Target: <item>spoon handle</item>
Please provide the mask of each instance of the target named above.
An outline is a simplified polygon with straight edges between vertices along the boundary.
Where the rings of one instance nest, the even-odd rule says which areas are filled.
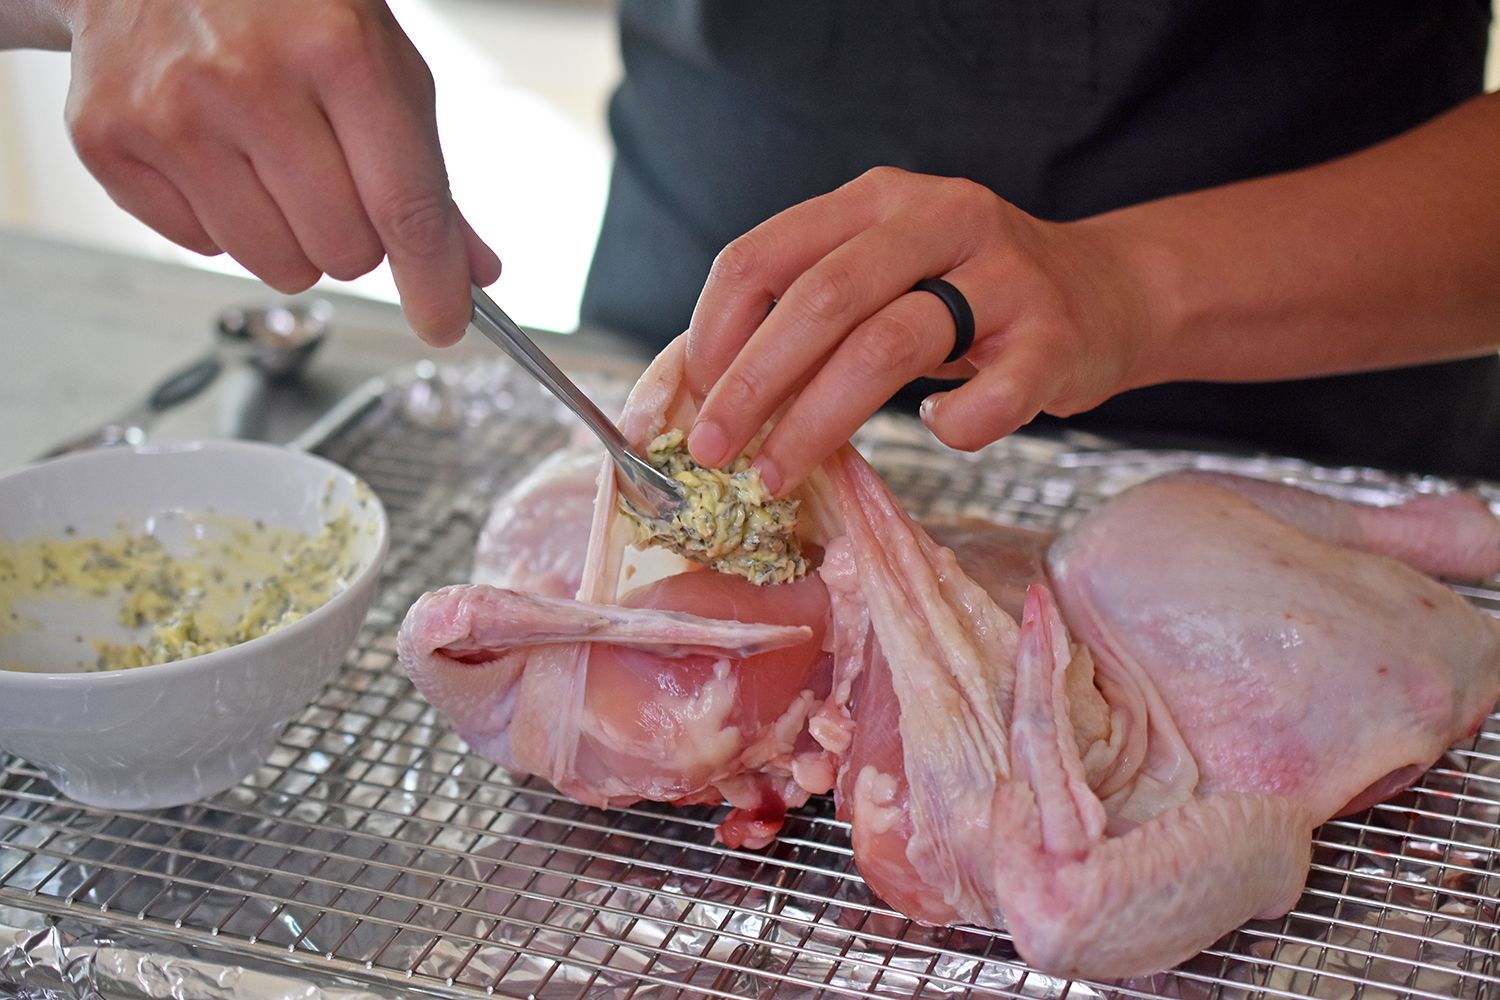
[[[223,371],[224,361],[216,349],[166,377],[149,393],[143,406],[153,414],[162,412],[194,398],[211,384]]]
[[[653,468],[637,455],[612,421],[547,357],[512,319],[476,284],[471,289],[473,325],[548,389],[584,422],[604,444],[624,480],[628,491],[637,502],[644,500],[647,507],[658,514],[668,513],[681,505],[681,492],[676,482]]]
[[[36,458],[42,460],[96,447],[140,443],[161,414],[196,397],[217,379],[225,365],[219,349],[214,349],[162,378],[145,397],[109,421],[73,435],[55,444]]]
[[[508,354],[525,370],[539,381],[586,423],[595,434],[609,446],[628,449],[628,444],[617,428],[581,390],[547,357],[509,316],[481,289],[476,286],[472,288],[473,322],[476,328]]]

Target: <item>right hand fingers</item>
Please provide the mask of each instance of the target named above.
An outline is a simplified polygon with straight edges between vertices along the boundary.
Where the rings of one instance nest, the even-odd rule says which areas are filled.
[[[1035,417],[1057,393],[1061,374],[1047,337],[1041,335],[1013,336],[1000,356],[955,389],[929,396],[921,405],[920,418],[938,440],[955,449],[972,451],[1012,433]]]
[[[436,133],[431,80],[420,58],[383,6],[351,0],[313,4],[268,0],[248,5],[189,0],[172,4],[111,1],[112,6],[84,4],[74,45],[74,82],[68,112],[80,155],[121,205],[176,242],[204,252],[221,246],[255,274],[284,291],[301,290],[323,273],[352,278],[389,256],[409,323],[434,344],[461,336],[469,314],[468,281],[490,282],[498,275],[499,261],[461,218],[449,195]]]
[[[941,361],[951,343],[942,345],[907,325],[903,310],[882,318],[880,311],[922,278],[947,272],[959,259],[947,230],[928,225],[924,213],[908,211],[883,180],[866,176],[831,193],[789,208],[729,246],[716,262],[690,324],[686,364],[690,388],[705,397],[688,444],[698,462],[721,465],[740,452],[777,407],[820,370],[848,337],[858,341],[851,355],[903,355],[902,363],[922,372]],[[904,380],[883,370],[861,388],[897,390]],[[848,399],[847,392],[822,382],[826,390]],[[768,317],[768,303],[783,300]],[[884,398],[869,406],[872,413]]]
[[[730,269],[715,263],[690,326],[687,363],[690,388],[709,386],[688,441],[695,460],[719,465],[747,447],[772,413],[787,407],[760,446],[755,461],[773,494],[789,492],[898,386],[923,375],[974,378],[926,407],[927,422],[940,439],[957,448],[976,448],[1008,433],[1043,410],[1063,416],[1087,409],[1120,390],[1150,383],[1140,376],[1150,337],[1139,295],[1109,236],[1034,219],[973,182],[912,174],[887,168],[870,172],[835,192],[784,211],[738,241],[740,264]],[[974,340],[959,362],[941,363],[954,344],[955,322],[936,296],[909,291],[923,277],[944,277],[965,296],[973,312]],[[768,317],[749,308],[770,296],[781,300]]]
[[[754,462],[768,490],[778,494],[785,485],[801,482],[823,459],[851,438],[869,414],[874,413],[906,383],[905,371],[934,369],[948,352],[950,344],[930,334],[950,320],[946,307],[929,293],[913,292],[901,296],[854,329],[803,386],[797,386],[788,406],[767,435]]]
[[[691,392],[702,401],[726,374],[763,323],[769,322],[768,311],[804,273],[856,236],[882,221],[886,208],[881,188],[862,178],[830,192],[790,207],[733,242],[718,255],[695,308],[689,328],[685,372]],[[843,302],[861,297],[853,283],[876,284],[857,269],[858,263],[843,255],[841,278],[825,280],[821,287],[809,290],[816,305],[811,311],[842,312]],[[782,335],[783,348],[797,346],[801,363],[808,365],[832,345],[821,343],[812,348],[791,332]],[[864,318],[834,315],[817,324],[816,317],[801,317],[800,327],[826,325],[828,321]],[[775,319],[777,325],[795,321],[785,309]],[[783,371],[794,365],[778,366]]]

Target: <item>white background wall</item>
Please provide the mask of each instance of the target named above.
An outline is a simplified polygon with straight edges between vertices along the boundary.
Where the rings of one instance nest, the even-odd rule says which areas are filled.
[[[475,226],[501,254],[506,271],[494,294],[521,323],[546,329],[569,330],[576,324],[578,302],[603,207],[610,152],[604,124],[605,99],[620,71],[609,0],[389,0],[390,6],[432,66],[438,85],[440,127],[455,196]],[[224,258],[206,260],[172,245],[116,208],[74,157],[61,121],[68,71],[65,53],[0,52],[0,225],[25,228],[60,238],[242,274],[236,264]],[[370,296],[394,300],[394,288],[384,268],[352,286]],[[1492,30],[1488,88],[1500,87],[1500,29]]]

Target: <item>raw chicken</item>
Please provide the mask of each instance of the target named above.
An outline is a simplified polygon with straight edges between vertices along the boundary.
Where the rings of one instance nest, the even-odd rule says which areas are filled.
[[[511,588],[545,596],[573,597],[581,583],[594,504],[599,466],[595,452],[569,449],[554,453],[506,494],[493,508],[476,543],[471,579],[475,583]]]
[[[848,533],[824,561],[839,641],[862,654],[840,659],[834,690],[850,689],[851,741],[840,762],[839,791],[861,872],[874,890],[903,912],[931,923],[1006,923],[1022,955],[1043,971],[1099,978],[1145,974],[1181,961],[1245,920],[1290,909],[1305,880],[1312,829],[1323,820],[1388,796],[1415,779],[1451,742],[1478,729],[1500,690],[1500,628],[1448,589],[1392,558],[1354,549],[1442,552],[1442,537],[1458,531],[1494,544],[1500,525],[1469,497],[1427,498],[1424,524],[1407,508],[1363,511],[1358,532],[1340,520],[1342,546],[1303,532],[1256,505],[1258,500],[1311,526],[1342,504],[1230,477],[1183,475],[1148,482],[1102,506],[1049,548],[1045,566],[1057,599],[1040,583],[1029,590],[1019,630],[964,582],[987,577],[982,564],[970,572],[905,517],[868,467],[844,454],[830,471],[843,500]],[[1035,559],[1035,539],[1009,545],[1003,528],[984,539],[968,525],[969,552],[1008,550],[1012,569]],[[1456,573],[1495,572],[1464,548],[1452,560]],[[989,583],[999,593],[1015,585],[1012,577]]]
[[[1500,690],[1500,625],[1421,572],[1484,578],[1500,570],[1500,522],[1470,496],[1427,497],[1390,509],[1358,507],[1288,487],[1211,474],[1182,474],[1144,484],[1103,505],[1061,538],[963,521],[926,531],[910,520],[861,457],[845,447],[803,489],[804,541],[823,556],[818,575],[763,589],[660,553],[629,550],[610,475],[601,476],[577,599],[526,594],[559,579],[547,559],[518,557],[504,588],[464,585],[425,595],[404,622],[398,648],[412,679],[476,750],[599,806],[644,799],[732,804],[719,836],[732,845],[760,846],[776,835],[784,810],[833,787],[863,877],[889,903],[920,922],[1007,925],[1023,957],[1049,974],[1111,978],[1151,973],[1185,959],[1249,918],[1286,912],[1305,883],[1313,827],[1401,789],[1484,719]],[[627,403],[621,429],[638,444],[693,416],[681,385],[681,342],[660,356]],[[546,567],[533,588],[524,567]]]
[[[577,524],[577,473],[559,465],[552,477],[532,478],[491,517],[478,567],[498,586],[460,585],[425,595],[410,610],[398,640],[402,661],[420,691],[451,718],[459,734],[478,752],[516,771],[540,775],[585,803],[611,807],[645,799],[684,803],[729,801],[735,808],[718,831],[733,846],[765,846],[778,831],[786,810],[833,786],[831,757],[807,733],[807,717],[827,698],[833,668],[824,637],[830,620],[825,587],[816,575],[777,587],[758,587],[740,578],[710,571],[662,550],[628,549],[635,528],[618,511],[614,475],[600,476],[588,524]],[[621,428],[638,446],[691,417],[678,351],[643,376],[626,405]],[[540,522],[558,528],[564,549],[585,538],[575,600],[555,598],[570,574],[548,551],[558,542],[549,534],[503,534],[507,526]]]

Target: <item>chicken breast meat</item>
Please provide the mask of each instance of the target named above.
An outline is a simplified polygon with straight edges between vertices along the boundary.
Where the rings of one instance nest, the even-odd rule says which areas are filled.
[[[776,836],[786,810],[832,790],[864,879],[888,903],[920,922],[1006,927],[1030,964],[1053,975],[1112,978],[1149,974],[1183,961],[1248,919],[1286,913],[1304,887],[1315,826],[1396,793],[1483,722],[1500,692],[1500,627],[1433,576],[1486,578],[1500,571],[1500,522],[1471,495],[1427,496],[1387,509],[1354,505],[1281,484],[1192,472],[1152,480],[1108,501],[1058,538],[972,521],[922,527],[910,519],[861,456],[846,446],[802,488],[799,537],[817,570],[793,583],[760,587],[657,550],[635,550],[609,474],[599,476],[591,509],[580,503],[577,472],[529,480],[514,510],[547,510],[549,533],[495,541],[508,555],[481,557],[488,583],[448,587],[422,596],[404,621],[397,648],[411,679],[475,751],[600,807],[642,800],[731,805],[718,836],[732,846],[763,846]],[[679,340],[654,362],[627,402],[621,429],[639,446],[692,421]],[[542,553],[589,538],[575,573]],[[577,579],[576,597],[560,596],[557,582]]]

